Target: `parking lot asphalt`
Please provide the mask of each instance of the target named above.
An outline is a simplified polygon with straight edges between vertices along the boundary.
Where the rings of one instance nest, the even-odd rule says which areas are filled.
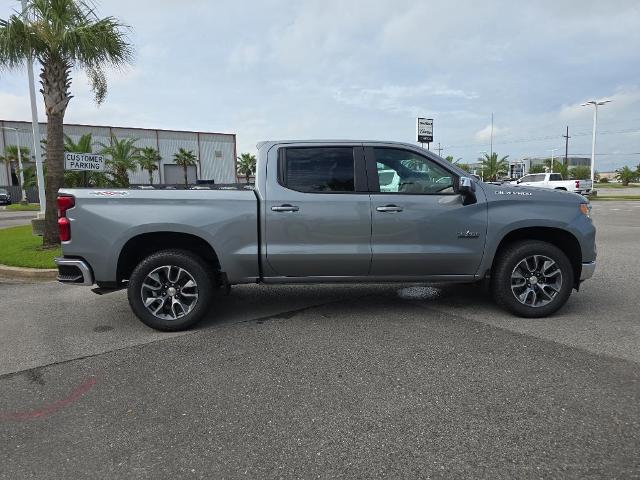
[[[154,332],[138,322],[130,311],[123,292],[96,297],[85,287],[64,287],[52,282],[34,284],[0,283],[0,466],[0,478],[66,478],[90,476],[116,478],[190,477],[297,478],[323,477],[520,478],[636,478],[640,476],[640,321],[637,305],[637,273],[640,269],[640,202],[599,202],[592,207],[598,230],[598,269],[559,313],[547,319],[529,320],[512,317],[494,306],[482,289],[472,286],[429,287],[420,285],[241,286],[219,299],[205,323],[190,332],[171,334]]]

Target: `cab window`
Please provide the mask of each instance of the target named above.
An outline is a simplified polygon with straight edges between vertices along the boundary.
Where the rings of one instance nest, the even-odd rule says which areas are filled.
[[[454,175],[433,161],[420,155],[405,150],[390,148],[373,148],[380,192],[385,193],[430,194],[441,194],[454,193]]]
[[[281,165],[281,184],[286,187],[300,192],[313,193],[348,192],[354,192],[355,188],[354,159],[353,147],[310,147],[308,148],[286,148],[284,155],[284,161]]]
[[[530,174],[525,176],[519,181],[528,183],[531,182],[540,182],[544,180],[545,174]]]

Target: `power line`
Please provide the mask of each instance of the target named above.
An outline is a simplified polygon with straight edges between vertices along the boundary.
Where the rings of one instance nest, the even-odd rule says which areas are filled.
[[[505,145],[508,144],[525,143],[557,139],[565,137],[562,135],[559,136],[555,135],[550,135],[539,137],[523,138],[499,142],[493,142],[493,144]],[[598,132],[598,135],[604,135],[623,134],[636,133],[640,132],[640,127],[622,130],[614,130]],[[451,149],[472,148],[486,146],[488,144],[480,143],[472,143],[474,144],[460,145],[446,146],[442,148]],[[579,132],[572,135],[573,136],[587,136],[592,135],[592,132]]]

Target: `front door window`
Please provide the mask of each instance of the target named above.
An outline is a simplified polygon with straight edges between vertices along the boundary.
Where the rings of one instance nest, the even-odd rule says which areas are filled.
[[[454,193],[454,178],[452,174],[434,162],[424,157],[408,151],[390,148],[374,148],[380,191],[388,193],[429,194],[437,194]]]

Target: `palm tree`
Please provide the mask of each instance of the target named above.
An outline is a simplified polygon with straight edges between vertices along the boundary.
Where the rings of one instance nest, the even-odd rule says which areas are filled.
[[[192,150],[187,150],[183,148],[179,148],[178,153],[174,154],[174,161],[177,166],[182,166],[184,171],[184,175],[185,187],[188,187],[187,166],[195,166],[197,161],[197,157]]]
[[[3,156],[0,156],[0,161],[7,164],[7,167],[9,175],[9,181],[10,181],[12,166],[14,171],[18,171],[17,165],[19,157],[18,154],[18,146],[14,145],[6,145]],[[20,147],[20,157],[23,162],[28,160],[30,153],[30,149],[26,147]]]
[[[137,138],[124,138],[120,140],[112,134],[110,145],[100,144],[102,148],[101,153],[110,157],[105,163],[110,169],[115,185],[121,187],[126,188],[130,187],[128,171],[133,171],[138,170],[139,148],[134,145],[138,140]]]
[[[9,69],[22,69],[35,58],[43,68],[40,75],[47,119],[47,154],[46,211],[43,244],[49,246],[58,244],[56,198],[58,190],[63,186],[64,172],[63,155],[64,151],[63,128],[64,115],[70,99],[71,71],[75,68],[85,69],[98,105],[104,100],[107,90],[107,82],[102,69],[107,66],[122,66],[128,64],[132,57],[132,49],[125,35],[127,27],[113,17],[98,18],[95,9],[83,0],[28,0],[25,10],[19,14],[13,14],[6,20],[0,18],[0,66]]]
[[[494,152],[490,155],[485,153],[483,158],[479,158],[482,167],[483,179],[495,182],[500,174],[505,174],[508,170],[508,155],[498,159],[498,154]]]
[[[83,135],[79,138],[78,142],[74,142],[72,138],[65,134],[64,137],[64,151],[68,152],[79,153],[92,153],[92,133],[88,133]]]
[[[149,183],[153,185],[153,171],[158,170],[158,163],[161,159],[159,152],[155,149],[151,147],[145,147],[140,149],[138,161],[141,169],[147,171],[149,175]]]
[[[616,179],[620,181],[623,186],[628,186],[630,182],[632,182],[636,180],[638,176],[638,172],[630,169],[628,166],[624,166],[623,168],[616,170]]]
[[[552,171],[555,173],[559,173],[562,174],[563,178],[567,179],[569,176],[569,167],[563,161],[559,161],[554,159]],[[543,163],[548,170],[549,168],[551,172],[551,158],[546,158]]]
[[[256,156],[249,153],[242,153],[238,158],[237,156],[238,161],[237,166],[237,171],[239,175],[244,175],[246,179],[246,183],[249,183],[249,179],[252,174],[255,174],[256,168]]]
[[[570,169],[569,176],[570,179],[581,180],[590,179],[591,172],[590,167],[586,166],[576,166]],[[593,179],[597,181],[597,177]]]

